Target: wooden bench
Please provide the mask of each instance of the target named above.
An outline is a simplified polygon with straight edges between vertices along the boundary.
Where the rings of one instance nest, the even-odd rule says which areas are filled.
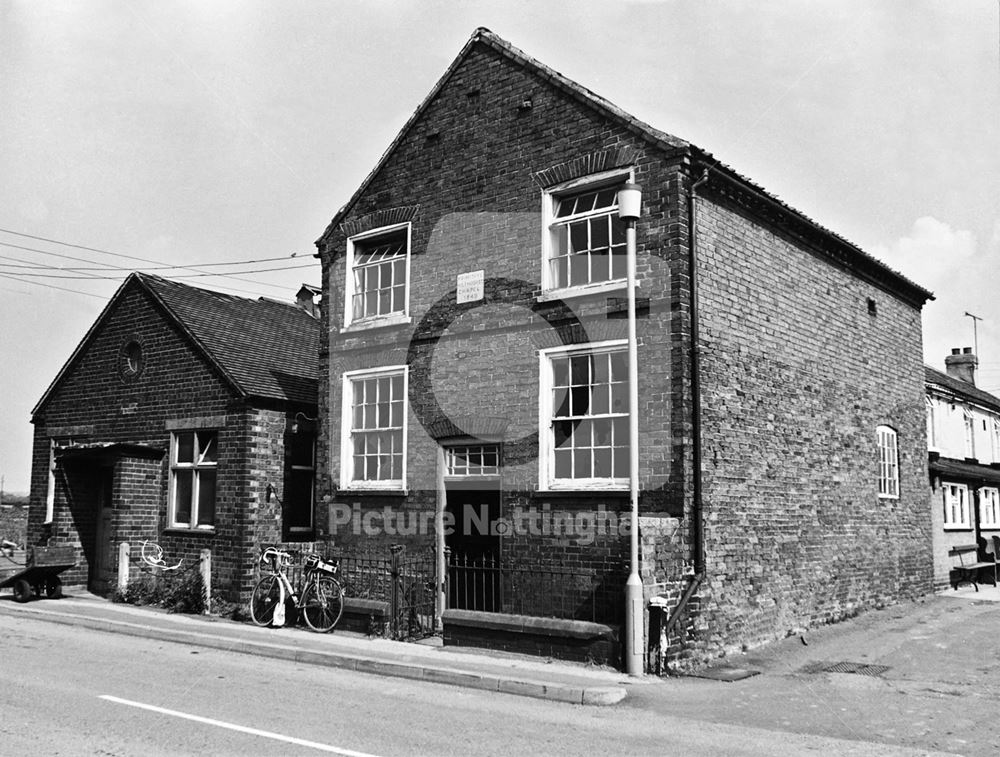
[[[997,571],[998,565],[996,561],[980,561],[979,556],[979,548],[976,544],[953,546],[948,553],[951,558],[958,558],[958,562],[952,566],[955,577],[951,584],[956,591],[960,583],[966,582],[971,583],[978,593],[979,573],[980,569],[987,568],[992,569],[992,585],[997,586]]]

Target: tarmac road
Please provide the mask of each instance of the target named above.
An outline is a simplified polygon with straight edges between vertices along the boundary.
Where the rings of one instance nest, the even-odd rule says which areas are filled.
[[[832,755],[927,754],[863,740],[847,740],[727,723],[681,717],[652,709],[642,701],[604,707],[586,707],[429,683],[370,675],[57,624],[33,617],[3,612],[3,645],[0,651],[0,740],[4,753],[60,755],[216,755],[333,753],[338,754],[419,755],[614,754],[754,755],[812,754]],[[641,695],[667,704],[679,690],[675,682],[648,685]],[[702,681],[719,693],[737,685]]]

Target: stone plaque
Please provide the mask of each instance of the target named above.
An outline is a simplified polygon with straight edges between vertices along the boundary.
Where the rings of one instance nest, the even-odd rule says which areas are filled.
[[[472,272],[458,274],[457,279],[457,303],[462,303],[478,301],[484,299],[484,270],[480,270]]]

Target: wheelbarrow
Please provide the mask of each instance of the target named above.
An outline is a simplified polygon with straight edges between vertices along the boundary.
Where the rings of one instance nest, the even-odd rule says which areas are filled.
[[[30,600],[34,596],[56,598],[62,595],[62,584],[59,574],[76,566],[74,547],[33,547],[29,561],[24,560],[25,551],[0,550],[0,588],[12,588],[15,600],[22,603]]]

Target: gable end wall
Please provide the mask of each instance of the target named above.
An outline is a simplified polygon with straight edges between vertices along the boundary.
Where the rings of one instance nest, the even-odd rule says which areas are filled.
[[[707,580],[702,596],[700,625],[708,647],[736,649],[783,636],[796,629],[839,620],[865,610],[931,590],[931,516],[928,503],[920,310],[828,263],[779,232],[753,222],[742,211],[706,192],[698,207],[698,232]],[[900,499],[878,498],[876,425],[891,425],[899,433]],[[877,315],[869,314],[868,299],[875,300]]]
[[[87,477],[95,463],[75,464],[68,479],[57,477],[54,523],[44,525],[51,435],[82,434],[80,441],[131,443],[169,449],[171,429],[211,427],[220,431],[215,533],[166,529],[169,465],[167,453],[157,460],[122,456],[114,464],[112,543],[129,542],[133,547],[132,570],[140,570],[139,545],[144,538],[161,544],[167,562],[183,559],[186,566],[197,562],[202,549],[212,550],[214,592],[219,597],[246,599],[252,586],[256,543],[280,543],[280,501],[284,488],[284,440],[297,408],[259,407],[238,397],[140,287],[134,287],[123,294],[35,417],[28,533],[28,544],[69,544],[78,548],[78,567],[62,576],[66,584],[86,584],[94,554],[96,494]],[[142,342],[147,362],[141,376],[134,383],[123,383],[117,372],[117,356],[123,344],[135,337]],[[78,487],[76,501],[67,500],[65,480]],[[279,496],[266,496],[269,482]]]

